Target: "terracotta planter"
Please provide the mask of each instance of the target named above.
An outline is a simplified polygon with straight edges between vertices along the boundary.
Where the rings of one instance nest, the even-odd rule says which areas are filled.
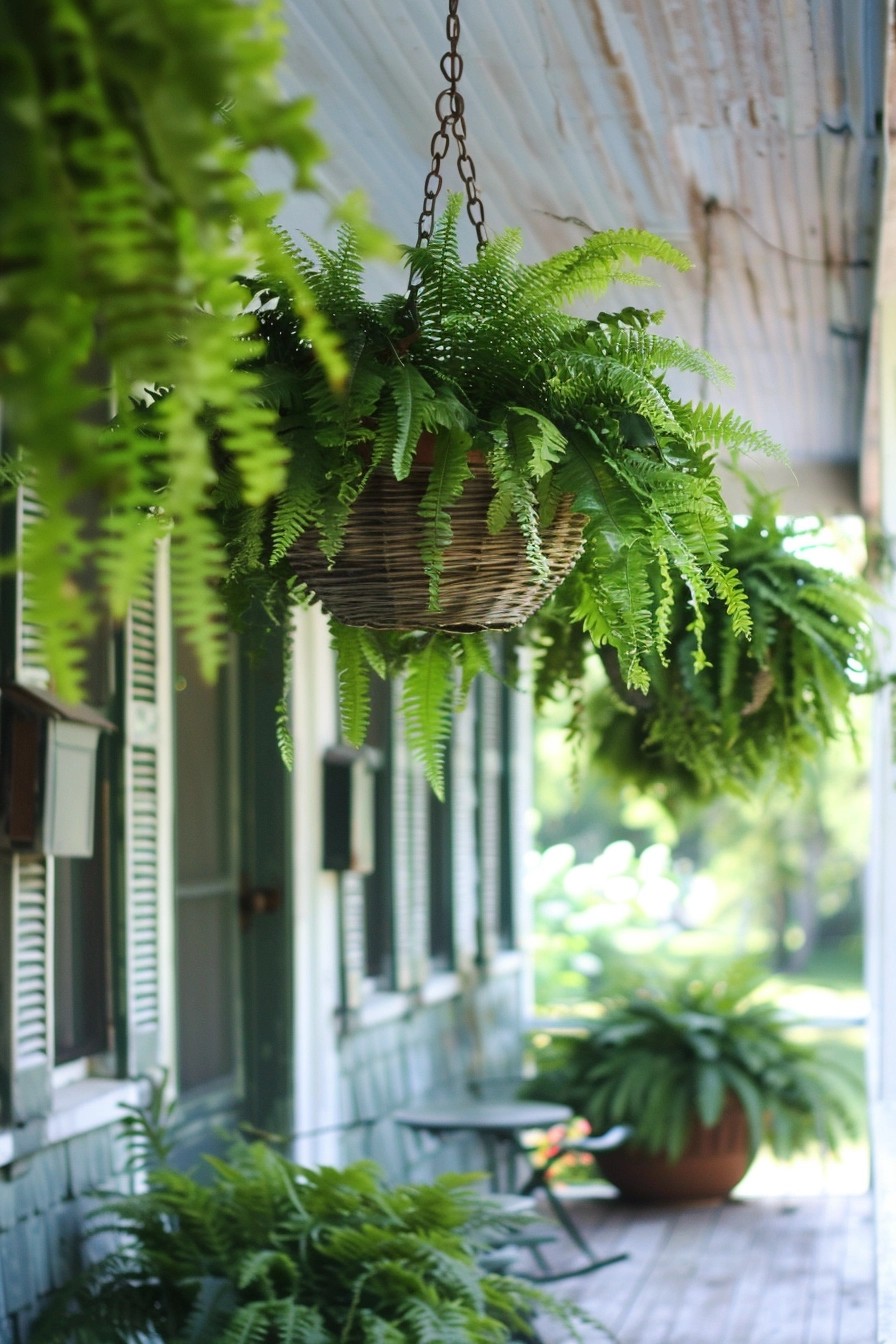
[[[376,471],[352,509],[341,550],[330,567],[318,548],[316,533],[306,533],[290,548],[289,561],[297,577],[312,591],[329,613],[346,625],[395,630],[438,629],[461,632],[488,629],[509,629],[522,623],[540,607],[572,567],[580,551],[584,518],[571,512],[569,498],[563,498],[550,524],[542,532],[542,545],[550,570],[550,578],[543,582],[534,575],[526,555],[524,538],[513,519],[498,534],[489,534],[485,521],[494,494],[490,474],[481,459],[470,458],[472,477],[450,509],[453,539],[444,556],[437,612],[429,609],[428,582],[419,552],[425,526],[417,511],[427,486],[432,462],[432,434],[423,434],[409,477],[399,482],[387,471]]]
[[[717,1125],[710,1128],[695,1124],[682,1156],[676,1161],[648,1152],[632,1142],[597,1155],[601,1173],[625,1198],[640,1202],[679,1202],[725,1198],[744,1175],[750,1165],[749,1136],[746,1117],[739,1103],[732,1101],[727,1104]]]

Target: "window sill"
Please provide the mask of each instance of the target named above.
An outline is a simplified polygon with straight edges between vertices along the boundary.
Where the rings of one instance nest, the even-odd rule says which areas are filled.
[[[405,1016],[409,1012],[410,1000],[408,994],[401,992],[379,992],[374,994],[359,1007],[356,1017],[357,1026],[364,1029],[396,1021]]]
[[[49,1146],[117,1122],[123,1118],[121,1110],[122,1105],[142,1105],[147,1101],[148,1087],[146,1083],[129,1080],[112,1080],[100,1078],[86,1078],[67,1084],[54,1092],[54,1108],[46,1120],[46,1140]]]
[[[408,992],[384,991],[374,992],[361,1005],[354,1016],[355,1027],[365,1029],[396,1021],[410,1013],[416,1008],[434,1006],[461,996],[464,988],[463,976],[454,970],[434,973],[417,990]],[[522,951],[507,950],[498,953],[489,964],[487,974],[491,977],[511,976],[518,973],[524,962]]]
[[[424,1007],[439,1004],[459,996],[462,991],[462,980],[458,973],[450,971],[433,974],[421,987],[419,993],[419,1001]]]
[[[21,1127],[0,1130],[0,1169],[43,1149],[59,1144],[83,1134],[115,1124],[123,1120],[121,1105],[145,1105],[148,1099],[148,1085],[147,1081],[121,1080],[94,1077],[76,1080],[55,1089],[53,1095],[53,1110],[46,1117],[33,1120]]]
[[[524,963],[523,953],[518,949],[506,949],[498,952],[493,956],[488,965],[486,973],[490,976],[501,976],[515,974],[521,969]]]

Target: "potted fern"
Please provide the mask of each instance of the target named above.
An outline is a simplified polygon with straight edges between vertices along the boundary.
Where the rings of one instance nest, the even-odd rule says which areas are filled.
[[[745,794],[762,780],[774,779],[797,789],[805,766],[836,736],[851,729],[850,705],[854,696],[877,685],[870,590],[860,578],[815,562],[805,548],[818,534],[777,518],[776,499],[753,493],[751,517],[726,526],[727,558],[737,572],[749,602],[753,630],[748,641],[737,636],[723,604],[715,597],[704,606],[705,626],[700,636],[693,627],[687,590],[679,578],[672,581],[673,600],[666,648],[644,656],[650,684],[638,690],[627,685],[613,648],[597,649],[571,619],[579,601],[579,580],[573,577],[530,625],[527,633],[536,652],[536,696],[542,703],[574,688],[572,719],[581,747],[603,775],[659,796],[670,809],[709,801],[721,791]],[[650,578],[658,596],[665,580],[657,567]]]
[[[202,1180],[176,1169],[167,1159],[163,1135],[150,1132],[148,1148],[157,1157],[139,1194],[105,1197],[94,1217],[94,1230],[112,1235],[115,1247],[57,1293],[32,1330],[33,1344],[127,1344],[138,1338],[181,1344],[294,1341],[309,1344],[368,1344],[372,1341],[401,1341],[405,1344],[506,1344],[538,1341],[533,1318],[543,1311],[559,1319],[577,1340],[584,1326],[600,1329],[585,1313],[512,1276],[487,1272],[479,1255],[507,1233],[508,1215],[472,1188],[469,1177],[443,1175],[432,1184],[388,1187],[374,1164],[361,1161],[343,1169],[298,1167],[263,1143],[237,1143],[228,1159],[207,1158]]]
[[[405,249],[412,289],[370,301],[351,228],[344,228],[334,251],[313,243],[292,253],[302,283],[343,343],[351,373],[335,388],[302,333],[288,290],[276,276],[253,280],[264,352],[252,366],[290,456],[288,487],[270,504],[250,505],[222,478],[219,513],[233,559],[228,589],[236,611],[256,602],[283,620],[292,601],[319,601],[327,608],[340,665],[346,736],[363,740],[367,711],[366,677],[406,669],[405,708],[412,736],[436,787],[452,703],[488,661],[482,631],[520,624],[568,572],[577,577],[575,622],[615,649],[626,685],[647,687],[647,657],[663,654],[672,608],[671,579],[686,585],[698,638],[710,598],[717,598],[736,632],[750,628],[745,594],[725,557],[728,518],[715,469],[716,448],[772,450],[768,437],[731,414],[676,399],[666,379],[671,369],[719,379],[724,373],[707,354],[653,331],[654,315],[630,308],[584,320],[565,311],[571,301],[599,294],[645,258],[684,268],[688,261],[668,243],[634,229],[595,234],[540,264],[516,261],[521,236],[511,229],[483,246],[472,263],[462,261],[457,241],[458,198],[452,199],[425,245]],[[466,538],[515,540],[497,580],[515,590],[509,600],[489,592],[483,608],[471,615],[466,603],[488,563]],[[394,514],[384,501],[399,485],[410,511]],[[403,611],[404,595],[420,584],[411,615]],[[664,575],[664,590],[657,594],[650,575]],[[399,594],[381,610],[383,588]]]
[[[724,975],[695,975],[694,971],[600,1001],[598,1021],[583,1034],[556,1035],[539,1051],[538,1074],[525,1085],[525,1095],[566,1102],[599,1133],[620,1122],[631,1126],[631,1138],[620,1149],[597,1155],[601,1173],[627,1197],[646,1201],[724,1197],[744,1175],[759,1146],[766,1141],[777,1157],[786,1158],[817,1143],[833,1151],[842,1137],[856,1137],[860,1081],[820,1047],[800,1039],[794,1024],[774,1003],[757,998],[758,979],[745,963],[734,963]]]

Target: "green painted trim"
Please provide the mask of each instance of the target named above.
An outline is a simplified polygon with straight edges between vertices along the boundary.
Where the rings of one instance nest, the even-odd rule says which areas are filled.
[[[245,890],[276,892],[267,909],[244,917],[241,928],[242,1027],[246,1118],[261,1129],[288,1137],[294,1130],[293,1102],[294,1088],[293,898],[292,879],[291,779],[280,758],[274,728],[282,687],[279,657],[275,658],[268,642],[264,648],[240,649],[240,744],[239,817],[242,878]]]

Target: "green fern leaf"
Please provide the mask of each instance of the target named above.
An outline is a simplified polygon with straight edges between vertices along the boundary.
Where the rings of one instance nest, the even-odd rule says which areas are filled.
[[[330,626],[331,643],[336,655],[341,725],[343,733],[347,741],[355,746],[361,746],[366,738],[370,716],[370,672],[366,651],[367,647],[363,632],[355,627],[348,627],[331,619]]]
[[[473,475],[468,463],[469,437],[463,430],[439,430],[435,440],[433,465],[418,511],[424,525],[421,553],[424,571],[429,579],[429,610],[439,611],[439,584],[445,552],[454,537],[449,507],[461,496],[464,485]]]
[[[402,710],[410,749],[422,765],[428,782],[438,798],[444,800],[444,755],[451,728],[454,687],[454,670],[449,638],[437,634],[428,639],[407,667],[402,686]]]
[[[568,441],[554,423],[536,411],[524,407],[508,406],[508,436],[517,470],[537,480],[544,476],[562,457]]]

